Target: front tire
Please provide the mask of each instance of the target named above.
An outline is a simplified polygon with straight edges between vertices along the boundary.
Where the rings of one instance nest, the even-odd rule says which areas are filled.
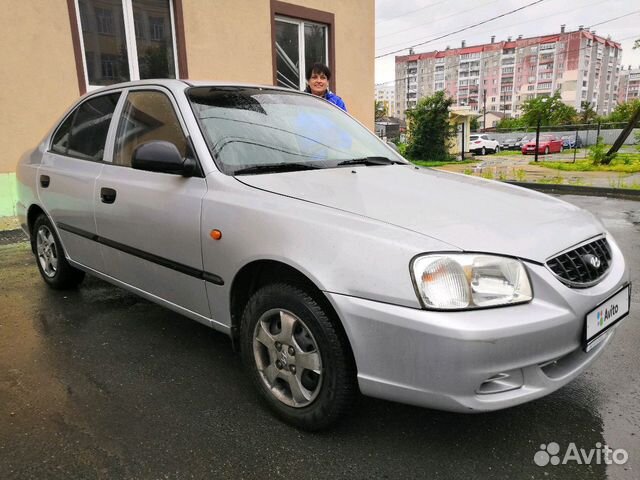
[[[497,145],[494,151],[494,154],[496,154],[500,152],[500,147],[498,146]]]
[[[243,361],[250,372],[255,387],[274,413],[289,424],[307,430],[318,430],[328,427],[344,415],[354,401],[357,390],[355,367],[350,347],[344,334],[319,298],[294,285],[280,283],[263,286],[249,300],[242,316],[241,333],[241,351]]]
[[[38,268],[43,279],[51,288],[60,290],[74,288],[84,279],[85,273],[73,267],[67,262],[62,245],[50,221],[46,215],[42,214],[35,219],[31,237],[32,247],[35,255]]]
[[[545,147],[544,153],[545,155],[549,155],[550,151],[549,147],[547,147],[549,146]]]

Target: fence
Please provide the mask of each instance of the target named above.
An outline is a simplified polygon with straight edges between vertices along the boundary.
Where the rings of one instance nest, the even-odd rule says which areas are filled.
[[[598,136],[602,138],[602,142],[606,145],[612,145],[619,136],[627,123],[608,123],[594,124],[580,124],[553,126],[540,126],[540,135],[552,135],[563,139],[565,153],[569,154],[568,150],[572,150],[576,158],[585,158],[589,155],[586,148],[596,144]],[[497,129],[486,133],[490,138],[498,141],[503,149],[519,150],[523,141],[535,141],[536,135],[536,126],[507,130]],[[632,146],[640,144],[640,128],[636,128],[629,135],[620,151],[638,151]]]

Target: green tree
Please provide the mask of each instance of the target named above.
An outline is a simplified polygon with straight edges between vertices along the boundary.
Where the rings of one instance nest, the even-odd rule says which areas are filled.
[[[477,132],[479,129],[479,124],[477,116],[470,119],[470,127],[471,131]]]
[[[636,109],[640,107],[640,99],[636,99],[620,104],[616,105],[616,106],[609,116],[605,117],[607,122],[629,122],[632,116]]]
[[[451,157],[448,152],[448,143],[456,134],[455,127],[449,123],[449,109],[454,100],[446,95],[444,91],[440,91],[431,96],[422,98],[418,103],[415,108],[406,112],[409,126],[409,141],[407,147],[407,155],[413,159],[445,160]]]
[[[579,123],[584,124],[589,123],[597,119],[598,115],[597,113],[589,101],[581,101],[581,111],[578,115],[578,119]]]
[[[374,103],[375,121],[379,121],[383,118],[388,116],[388,110],[387,106],[384,102],[380,101],[375,101]]]
[[[542,126],[553,126],[574,123],[577,116],[576,109],[562,102],[560,92],[556,91],[551,97],[538,97],[525,101],[522,106],[523,115],[521,117],[526,125],[532,126],[536,125],[539,118]]]
[[[521,118],[509,118],[505,117],[500,120],[496,126],[497,129],[505,129],[514,130],[522,128],[526,126],[525,121]]]

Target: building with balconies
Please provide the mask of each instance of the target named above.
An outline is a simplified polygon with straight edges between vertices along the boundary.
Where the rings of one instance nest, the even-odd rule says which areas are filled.
[[[566,32],[564,24],[558,34],[513,39],[497,42],[493,36],[490,43],[466,47],[464,40],[460,48],[420,53],[410,51],[410,55],[396,56],[395,115],[402,118],[406,110],[414,107],[420,98],[431,95],[437,91],[444,90],[454,99],[454,106],[468,106],[474,111],[498,111],[509,117],[520,117],[523,102],[536,97],[549,96],[560,90],[562,101],[580,111],[583,101],[590,102],[599,114],[605,115],[611,112],[618,100],[620,64],[622,50],[620,44],[581,27],[577,30]]]

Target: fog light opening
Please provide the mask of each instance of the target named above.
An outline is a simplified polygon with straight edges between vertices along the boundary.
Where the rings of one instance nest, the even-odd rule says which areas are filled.
[[[523,386],[523,374],[521,369],[517,369],[511,371],[501,372],[490,377],[483,381],[480,386],[476,391],[477,394],[483,395],[501,393],[517,389]]]

